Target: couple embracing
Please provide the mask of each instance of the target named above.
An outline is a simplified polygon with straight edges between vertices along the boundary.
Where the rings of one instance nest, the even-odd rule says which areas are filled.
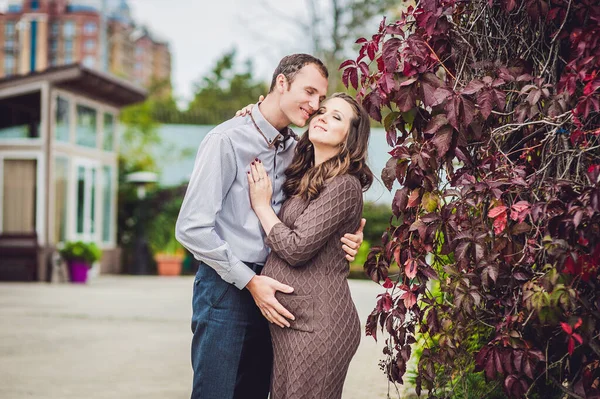
[[[283,58],[275,70],[268,96],[242,116],[231,119],[214,128],[201,143],[176,226],[176,238],[201,262],[194,282],[192,305],[192,364],[194,373],[192,399],[266,399],[270,394],[270,399],[340,399],[349,363],[360,342],[360,322],[346,281],[349,265],[362,241],[362,192],[370,186],[373,176],[365,161],[370,131],[368,115],[351,95],[337,93],[326,99],[328,71],[319,59],[305,54],[295,54]],[[309,129],[299,139],[290,128],[290,124]]]

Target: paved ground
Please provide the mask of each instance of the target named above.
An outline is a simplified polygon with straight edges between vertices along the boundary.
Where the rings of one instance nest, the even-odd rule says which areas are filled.
[[[189,398],[191,375],[189,356],[192,277],[161,277],[99,276],[86,285],[36,283],[32,284],[0,283],[0,398],[12,399],[33,398],[56,399],[142,398],[149,399],[168,399]],[[360,348],[351,365],[344,391],[344,399],[387,398],[387,381],[377,366],[381,356],[381,344],[376,344],[371,337],[363,337]],[[354,299],[363,322],[372,309],[379,287],[371,281],[350,281]]]

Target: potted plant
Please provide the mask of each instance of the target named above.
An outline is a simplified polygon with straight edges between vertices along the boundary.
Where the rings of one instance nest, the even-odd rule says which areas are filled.
[[[154,256],[158,275],[167,275],[172,276],[181,274],[183,261],[185,253],[184,249],[177,241],[175,237],[175,226],[181,202],[181,198],[168,198],[162,201],[158,201],[158,196],[155,203],[156,213],[148,223],[146,231],[150,248]]]
[[[155,259],[157,266],[158,275],[169,276],[175,276],[181,274],[184,255],[183,247],[177,241],[174,235],[171,235],[170,238],[163,247],[155,251]]]
[[[70,241],[65,243],[63,248],[60,250],[60,254],[67,263],[69,267],[70,280],[74,283],[84,283],[87,281],[88,271],[92,266],[94,262],[98,261],[101,257],[102,253],[98,246],[92,242],[87,243],[82,241]]]

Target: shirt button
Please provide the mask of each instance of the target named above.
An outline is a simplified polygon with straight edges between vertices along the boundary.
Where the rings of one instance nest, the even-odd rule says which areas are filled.
[[[278,175],[274,176],[277,178],[278,178]]]

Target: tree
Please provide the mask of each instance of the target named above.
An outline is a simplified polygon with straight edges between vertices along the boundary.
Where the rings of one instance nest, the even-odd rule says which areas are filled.
[[[194,97],[185,113],[187,120],[200,124],[218,124],[233,117],[236,111],[251,103],[255,103],[259,96],[267,94],[268,88],[264,83],[256,81],[252,72],[252,65],[250,61],[246,61],[244,67],[241,71],[236,63],[236,50],[234,49],[224,54],[216,63],[212,71],[197,84]]]
[[[510,397],[573,398],[600,398],[600,139],[600,6],[597,0],[564,1],[560,0],[424,0],[410,8],[394,23],[381,22],[379,29],[371,38],[359,38],[359,57],[342,63],[344,84],[353,87],[372,117],[385,125],[391,156],[381,176],[390,191],[395,183],[400,184],[392,203],[394,217],[379,247],[373,248],[364,267],[373,280],[388,288],[367,320],[367,334],[376,337],[378,329],[387,332],[384,369],[390,380],[401,383],[417,337],[422,343],[415,384],[419,396],[424,385],[430,397],[450,397],[473,367],[489,381],[498,382]],[[401,266],[398,276],[387,275],[392,263]]]
[[[307,35],[311,46],[305,50],[322,60],[328,68],[330,73],[330,91],[339,91],[343,90],[338,70],[341,61],[348,56],[356,37],[364,34],[364,30],[374,18],[393,10],[393,5],[398,2],[394,0],[331,0],[327,1],[311,0],[304,0],[307,12],[304,18],[296,14],[292,15],[277,9],[267,0],[261,0],[260,4],[270,15],[274,15],[299,33],[295,35],[298,40],[306,41]]]

